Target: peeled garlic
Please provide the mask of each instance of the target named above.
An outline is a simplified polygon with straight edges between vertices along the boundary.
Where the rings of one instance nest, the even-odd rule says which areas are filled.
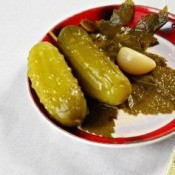
[[[120,68],[124,71],[130,74],[139,75],[147,73],[153,70],[156,66],[156,65],[155,61],[148,57],[132,49],[126,47],[122,47],[119,52],[117,56],[117,62]]]

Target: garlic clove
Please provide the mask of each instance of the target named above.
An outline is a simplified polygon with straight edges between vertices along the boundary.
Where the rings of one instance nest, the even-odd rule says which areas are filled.
[[[122,47],[119,51],[117,57],[117,62],[119,67],[124,71],[130,74],[137,75],[145,74],[153,70],[156,66],[156,65],[155,61],[150,58],[149,57],[138,52],[132,49],[126,47]]]

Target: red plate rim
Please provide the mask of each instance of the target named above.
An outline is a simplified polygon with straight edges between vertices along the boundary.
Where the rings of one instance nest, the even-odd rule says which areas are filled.
[[[162,137],[162,139],[172,134],[175,134],[175,119],[170,122],[166,125],[158,129],[148,133],[142,135],[131,137],[126,137],[110,138],[98,136],[91,134],[88,133],[77,128],[72,128],[70,129],[63,127],[56,122],[51,118],[50,118],[48,114],[41,103],[40,103],[38,98],[34,90],[32,89],[31,84],[29,79],[28,78],[28,83],[29,91],[33,100],[35,104],[38,108],[39,110],[45,117],[49,121],[64,132],[70,135],[92,143],[100,144],[104,145],[108,144],[111,145],[140,145],[143,143],[145,144],[154,141],[154,142],[159,141]],[[72,24],[77,25],[79,24],[80,20],[89,17],[90,20],[95,20],[100,19],[101,13],[105,11],[108,13],[113,9],[118,7],[121,5],[105,5],[107,6],[102,6],[89,9],[76,14],[60,22],[51,29],[51,31],[57,34],[64,26]],[[135,8],[135,15],[132,23],[136,23],[139,19],[140,18],[149,13],[157,13],[161,10],[158,9],[146,6],[136,5]],[[166,31],[166,33],[160,30],[156,33],[160,36],[161,36],[169,41],[173,44],[175,45],[175,15],[169,13],[169,18],[172,23],[172,28],[170,31]],[[46,41],[50,42],[55,45],[55,43],[52,39],[48,33],[43,37],[42,41]]]

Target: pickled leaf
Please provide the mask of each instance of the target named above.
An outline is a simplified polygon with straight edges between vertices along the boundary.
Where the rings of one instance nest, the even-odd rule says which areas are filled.
[[[121,31],[122,26],[117,26],[110,22],[111,21],[102,20],[104,19],[97,21],[96,20],[95,24],[98,31],[99,32],[108,38],[108,39],[112,39],[115,35]]]
[[[125,31],[117,35],[117,37],[120,42],[121,46],[123,46],[131,48],[138,51],[142,51],[142,47],[140,39],[138,35],[133,35],[136,33],[134,33],[130,30],[127,32],[125,32]],[[115,39],[116,41],[116,38]]]
[[[127,0],[123,3],[122,4],[118,10],[116,9],[114,9],[113,13],[110,19],[110,22],[115,25],[125,25],[130,23],[134,13],[134,2],[131,0]]]
[[[141,31],[153,33],[162,26],[168,21],[168,10],[166,5],[160,12],[161,13],[155,14],[151,14],[147,15],[139,21],[135,28],[136,31]]]
[[[96,102],[92,100],[88,100],[89,113],[84,121],[81,126],[82,129],[96,135],[107,137],[112,137],[112,135],[110,134],[114,133],[114,126],[115,128],[114,118],[115,120],[118,112],[118,108],[116,107],[108,106],[104,104]]]
[[[133,49],[139,51],[145,51],[147,48],[155,45],[158,44],[157,38],[154,37],[153,34],[142,32],[144,31],[136,31],[132,29],[128,33],[124,33],[124,37],[127,39],[121,42],[122,45]]]

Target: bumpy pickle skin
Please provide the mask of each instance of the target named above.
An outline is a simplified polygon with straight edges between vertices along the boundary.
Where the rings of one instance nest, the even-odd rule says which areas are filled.
[[[109,105],[118,105],[124,102],[128,97],[131,93],[131,85],[129,81],[125,75],[119,70],[118,66],[111,62],[107,56],[100,50],[94,45],[92,40],[84,29],[78,26],[71,25],[63,28],[59,34],[58,39],[58,44],[61,49],[77,75],[81,85],[85,92],[91,97],[101,102],[105,103]]]
[[[59,53],[58,49],[51,44],[47,42],[41,42],[37,44],[30,50],[28,60],[28,77],[31,79],[32,87],[35,91],[40,101],[44,106],[52,118],[53,118],[57,121],[63,125],[69,127],[81,124],[86,114],[86,101],[82,92],[78,84],[77,79],[74,78],[69,67],[64,59],[63,55]]]

